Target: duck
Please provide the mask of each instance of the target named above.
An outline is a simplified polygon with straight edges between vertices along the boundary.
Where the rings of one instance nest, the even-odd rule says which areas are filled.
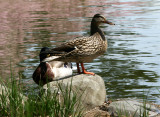
[[[88,74],[95,75],[95,73],[87,71],[84,66],[84,63],[92,62],[93,60],[94,59],[103,54],[106,52],[108,44],[107,45],[107,41],[105,38],[104,32],[99,28],[100,24],[105,23],[111,25],[115,25],[115,24],[107,20],[103,15],[99,14],[95,14],[92,19],[90,27],[90,36],[86,37],[78,37],[63,43],[60,45],[47,51],[47,53],[52,53],[53,51],[56,53],[51,55],[51,56],[44,59],[43,62],[51,61],[55,61],[72,62],[76,62],[77,67],[77,71],[80,75],[81,73],[85,74]],[[80,66],[81,64],[81,68],[80,70]],[[60,53],[61,52],[63,53]]]
[[[72,75],[73,71],[72,73],[72,63],[68,62],[58,61],[43,62],[41,62],[51,54],[53,53],[55,52],[50,53],[50,54],[46,53],[45,52],[50,49],[47,47],[43,47],[40,52],[39,56],[40,60],[40,64],[38,66],[35,70],[32,76],[32,77],[35,82],[36,83],[41,86],[42,86],[47,83],[52,81],[55,80],[65,77]]]

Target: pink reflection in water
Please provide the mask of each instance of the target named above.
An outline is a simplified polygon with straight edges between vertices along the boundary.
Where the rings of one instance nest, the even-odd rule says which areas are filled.
[[[144,4],[141,2],[119,2],[119,0],[111,0],[107,1],[101,0],[77,0],[79,1],[73,0],[47,0],[43,1],[33,0],[16,0],[12,1],[10,0],[0,1],[0,40],[1,38],[0,47],[0,72],[4,75],[10,73],[9,66],[11,61],[15,73],[21,70],[28,68],[24,64],[24,67],[20,67],[16,66],[17,63],[22,62],[27,59],[31,59],[38,55],[37,51],[33,49],[35,47],[39,48],[45,45],[44,43],[48,43],[46,45],[53,45],[59,43],[56,41],[63,41],[71,39],[78,36],[82,36],[89,28],[90,23],[90,19],[95,13],[99,13],[103,14],[108,17],[125,16],[129,12],[131,13],[135,11],[129,11],[123,10],[122,6],[126,4],[130,6],[133,5],[137,5]],[[51,42],[54,41],[55,43]]]
[[[99,12],[103,9],[99,8],[90,8],[85,6],[96,5],[101,5],[105,4],[102,0],[101,2],[87,1],[83,2],[83,1],[64,0],[60,1],[58,0],[52,1],[53,0],[39,1],[29,1],[15,0],[13,1],[8,0],[0,2],[0,14],[1,18],[0,23],[1,27],[0,28],[0,36],[1,40],[0,45],[0,71],[2,76],[4,76],[10,72],[9,67],[10,69],[10,60],[15,73],[24,68],[16,66],[17,63],[26,59],[32,58],[39,54],[32,51],[28,52],[26,50],[30,48],[30,44],[36,44],[40,45],[45,40],[37,39],[42,36],[43,36],[43,32],[41,35],[41,31],[48,31],[50,37],[47,38],[47,41],[55,41],[59,40],[59,41],[71,39],[78,35],[71,34],[71,35],[65,34],[68,32],[78,32],[84,29],[84,26],[89,25],[89,22],[84,22],[84,17],[90,17],[97,12]]]

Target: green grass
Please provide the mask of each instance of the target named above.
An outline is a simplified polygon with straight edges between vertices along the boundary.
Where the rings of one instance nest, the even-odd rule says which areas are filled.
[[[82,117],[83,115],[83,110],[80,106],[80,100],[77,96],[77,95],[72,92],[71,89],[71,85],[67,88],[63,89],[60,84],[58,86],[59,90],[61,93],[61,99],[59,93],[56,91],[51,93],[48,89],[46,94],[45,92],[41,97],[37,96],[30,95],[27,97],[22,94],[24,94],[23,89],[19,84],[19,83],[15,81],[13,77],[11,77],[11,83],[5,85],[2,83],[0,91],[2,90],[2,92],[0,94],[0,117],[2,116],[15,117],[31,117],[35,116],[46,117],[46,116],[53,117],[70,117],[68,116],[77,117]],[[3,91],[2,89],[3,86]]]
[[[15,79],[12,73],[11,71],[11,79],[10,83],[4,84],[4,82],[0,82],[0,117],[5,117],[3,116],[10,117],[59,117],[83,117],[83,114],[84,110],[82,106],[81,108],[81,96],[78,97],[77,94],[72,91],[72,84],[67,86],[65,88],[60,84],[58,84],[58,90],[53,92],[51,92],[51,90],[48,85],[48,89],[45,94],[42,89],[40,93],[41,94],[43,94],[41,96],[37,95],[38,96],[32,95],[28,95],[27,97],[23,95],[24,93],[23,88],[18,81],[14,80]],[[144,97],[143,105],[144,111],[140,110],[140,117],[149,117],[149,112],[146,105],[147,105],[147,97]],[[122,115],[126,117],[130,117],[130,116],[127,112],[123,111],[118,111],[117,113],[119,117],[123,116]],[[137,113],[137,109],[134,114],[133,116]],[[34,94],[34,91],[30,94]]]

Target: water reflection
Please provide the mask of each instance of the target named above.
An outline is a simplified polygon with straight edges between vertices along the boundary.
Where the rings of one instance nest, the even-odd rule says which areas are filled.
[[[124,98],[133,97],[142,98],[147,95],[149,100],[160,102],[158,98],[159,92],[157,89],[159,87],[160,79],[159,81],[160,73],[159,69],[160,63],[160,46],[159,48],[160,40],[159,27],[160,21],[159,16],[160,8],[159,10],[160,1],[155,1],[149,0],[145,1],[133,0],[116,0],[102,1],[90,0],[72,1],[67,0],[58,1],[60,0],[32,1],[22,1],[18,0],[12,1],[12,2],[8,0],[0,2],[0,14],[1,18],[0,25],[0,35],[1,39],[0,48],[0,72],[4,79],[10,74],[10,61],[11,61],[14,72],[22,74],[22,83],[26,85],[26,93],[28,93],[30,88],[34,88],[38,87],[34,83],[31,77],[34,70],[39,63],[38,55],[41,48],[45,46],[53,47],[67,40],[72,39],[75,37],[85,35],[89,35],[89,27],[91,18],[95,13],[99,13],[103,14],[116,24],[115,26],[111,26],[103,25],[102,27],[107,38],[109,47],[107,52],[93,61],[93,63],[86,63],[86,68],[98,74],[104,78],[108,95],[112,98]]]

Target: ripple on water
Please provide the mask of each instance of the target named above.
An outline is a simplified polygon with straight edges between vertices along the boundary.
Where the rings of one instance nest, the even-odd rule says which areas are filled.
[[[160,80],[160,72],[159,68],[160,64],[160,36],[159,29],[160,19],[159,15],[160,9],[160,1],[156,0],[156,1],[149,0],[145,1],[135,0],[123,0],[115,1],[111,0],[98,2],[94,0],[90,1],[52,1],[48,0],[46,1],[21,1],[17,2],[13,1],[11,6],[9,1],[4,1],[0,3],[1,9],[0,16],[2,16],[0,22],[1,25],[0,30],[1,42],[0,53],[1,57],[0,70],[1,73],[9,74],[9,69],[10,57],[13,61],[12,64],[16,73],[21,72],[23,77],[22,82],[29,88],[25,90],[28,94],[30,87],[36,89],[37,85],[35,85],[31,77],[33,72],[39,63],[39,52],[42,47],[54,47],[66,41],[79,36],[89,35],[90,21],[92,16],[96,13],[100,13],[107,17],[107,19],[115,23],[115,26],[109,26],[106,24],[101,27],[105,34],[108,41],[108,49],[105,54],[97,58],[90,63],[84,63],[88,71],[92,71],[103,77],[105,81],[107,93],[111,98],[136,98],[143,98],[144,96],[148,96],[148,100],[155,101],[160,104],[158,96],[160,91],[158,91]]]

